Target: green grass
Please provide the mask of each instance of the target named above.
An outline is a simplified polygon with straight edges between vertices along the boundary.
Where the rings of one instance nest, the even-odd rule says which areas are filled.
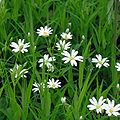
[[[95,110],[90,112],[86,105],[90,104],[89,99],[95,96],[98,100],[100,96],[101,96],[115,100],[116,104],[120,103],[119,96],[119,91],[116,87],[117,83],[119,83],[120,73],[116,71],[115,67],[116,62],[120,62],[119,58],[120,52],[119,38],[120,34],[120,27],[117,28],[117,32],[118,44],[114,49],[114,39],[115,4],[114,0],[53,0],[2,0],[0,4],[0,82],[0,120],[61,120],[79,120],[82,115],[84,120],[120,120],[120,116],[116,117],[112,116],[110,117],[105,114],[97,114]],[[60,53],[55,46],[57,42],[61,39],[60,35],[64,31],[69,27],[72,35],[72,40],[68,40],[72,43],[72,45],[69,51],[73,49],[79,51],[79,55],[82,55],[84,58],[83,62],[77,63],[77,67],[69,65],[70,63],[66,64],[61,60],[63,56]],[[62,84],[62,88],[52,89],[48,89],[46,86],[44,90],[40,87],[40,92],[32,92],[33,84],[35,82],[39,83],[43,82],[47,82],[49,78],[55,78],[60,80]],[[52,63],[56,66],[54,72],[47,72],[46,65],[43,65],[43,69],[39,67],[38,60],[44,56],[44,54],[48,54],[56,57],[56,61]],[[25,43],[30,42],[30,46],[27,53],[22,54],[21,52],[15,53],[10,46],[11,42],[15,42],[18,43],[18,39],[25,39]],[[104,58],[108,56],[110,66],[107,68],[103,67],[99,69],[95,67],[95,64],[91,62],[93,57],[97,54],[101,54]],[[16,64],[21,64],[23,69],[28,69],[27,78],[18,77],[17,80],[14,76],[16,71],[10,73],[10,69],[16,68]],[[39,37],[37,33],[37,29],[46,25],[53,29],[53,34],[47,38],[43,37]],[[61,104],[61,97],[66,96],[67,100],[65,104]],[[118,13],[118,27],[120,24],[120,7]],[[81,39],[83,34],[85,35],[85,40]],[[70,21],[71,27],[67,25]],[[30,37],[28,37],[28,32],[30,32]],[[113,52],[116,48],[116,54]]]

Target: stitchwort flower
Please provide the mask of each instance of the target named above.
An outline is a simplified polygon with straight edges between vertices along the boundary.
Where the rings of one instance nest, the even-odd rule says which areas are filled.
[[[120,87],[120,85],[118,83],[116,87],[117,87],[118,90]]]
[[[39,92],[41,91],[39,89],[42,85],[43,91],[45,87],[45,83],[42,82],[41,84],[35,82],[33,85],[35,87],[31,90],[34,92],[40,91]]]
[[[23,40],[19,39],[18,42],[18,44],[14,42],[11,42],[10,46],[14,48],[12,51],[16,52],[20,52],[19,51],[23,53],[26,52],[27,52],[29,51],[25,48],[30,47],[30,43],[25,43],[24,45],[24,38]]]
[[[102,111],[103,103],[107,100],[102,98],[104,97],[102,96],[101,96],[98,101],[97,103],[97,99],[96,101],[95,97],[91,97],[93,98],[88,100],[93,104],[91,104],[87,106],[89,109],[90,110],[94,110],[95,108],[97,113],[101,113]]]
[[[57,46],[58,50],[66,50],[70,48],[71,43],[70,42],[66,43],[65,44],[65,39],[64,41],[60,40],[59,43],[56,43],[56,48]]]
[[[72,37],[71,32],[67,33],[64,33],[64,31],[61,35],[62,38],[66,40],[71,39],[72,39]]]
[[[15,74],[15,78],[18,78],[19,76],[27,78],[27,76],[25,74],[29,72],[25,70],[27,69],[22,69],[22,65],[20,65],[16,64],[16,68],[15,68],[9,70]]]
[[[40,63],[39,67],[42,67],[43,65],[43,61],[45,65],[49,68],[49,67],[53,65],[49,62],[54,61],[56,60],[54,56],[53,57],[49,57],[49,56],[50,55],[46,54],[45,53],[44,58],[39,59],[38,63]]]
[[[102,57],[99,53],[97,56],[96,54],[97,60],[96,58],[92,58],[92,62],[94,63],[98,63],[96,65],[96,67],[101,68],[102,66],[102,65],[106,67],[110,66],[108,65],[110,64],[106,63],[110,61],[106,58],[101,59],[103,58]]]
[[[54,66],[51,64],[48,68],[47,72],[48,71],[49,71],[53,72],[54,70]]]
[[[69,28],[67,28],[65,32],[68,33],[69,32]]]
[[[56,80],[56,82],[53,77],[52,80],[48,79],[50,80],[46,83],[48,84],[47,87],[50,88],[54,88],[54,89],[62,86],[60,84],[62,83],[58,81],[60,80]]]
[[[66,101],[66,97],[61,97],[61,101],[63,105]]]
[[[71,55],[69,52],[65,51],[64,50],[61,54],[65,56],[65,57],[61,59],[66,62],[63,63],[66,63],[70,62],[73,67],[74,65],[77,66],[77,62],[75,61],[79,61],[83,62],[83,57],[81,56],[76,56],[78,53],[78,51],[76,51],[73,49],[71,53]]]
[[[85,38],[85,36],[83,34],[82,37],[83,41]]]
[[[116,66],[115,66],[117,69],[117,71],[120,71],[120,63],[116,63]]]
[[[114,100],[110,101],[107,97],[107,100],[108,104],[103,103],[105,104],[103,104],[103,109],[107,110],[106,111],[106,115],[107,113],[108,115],[109,116],[113,115],[116,116],[120,115],[120,113],[118,112],[120,109],[120,104],[116,104],[118,105],[114,106],[115,105],[115,101]]]
[[[46,37],[50,35],[51,33],[52,35],[53,28],[52,30],[50,26],[49,29],[46,25],[45,28],[41,27],[39,28],[41,29],[37,29],[37,34],[40,36],[46,36]]]
[[[84,117],[80,116],[80,120]]]

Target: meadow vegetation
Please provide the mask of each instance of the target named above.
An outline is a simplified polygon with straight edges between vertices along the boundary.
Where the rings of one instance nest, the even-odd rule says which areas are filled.
[[[0,5],[0,120],[119,120],[120,110],[120,85],[119,87],[120,79],[120,38],[120,6],[116,15],[115,3],[119,0],[1,0]],[[115,17],[117,14],[118,18]]]

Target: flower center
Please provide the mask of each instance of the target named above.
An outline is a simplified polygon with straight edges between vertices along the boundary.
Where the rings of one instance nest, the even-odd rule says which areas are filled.
[[[63,49],[65,49],[65,45],[62,45]]]
[[[47,32],[45,32],[42,34],[47,35]]]
[[[22,44],[19,48],[21,51],[23,49],[23,45]]]
[[[46,60],[45,63],[46,65],[48,62],[48,60]]]
[[[67,35],[66,34],[65,39],[68,39]]]
[[[100,62],[99,60],[99,64],[102,64],[101,60]]]
[[[70,56],[70,60],[73,60],[75,58],[71,57]]]
[[[114,112],[112,108],[111,109],[110,107],[109,112],[112,112],[110,113]]]
[[[52,87],[54,88],[56,86],[53,82]]]
[[[50,71],[54,71],[54,67],[51,66],[50,69]]]
[[[99,104],[97,107],[96,105],[96,109],[99,109],[100,108]]]

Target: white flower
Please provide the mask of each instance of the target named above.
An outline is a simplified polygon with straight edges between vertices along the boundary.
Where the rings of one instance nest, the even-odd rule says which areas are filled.
[[[71,27],[71,23],[69,21],[68,26]]]
[[[76,56],[78,53],[78,51],[76,51],[73,49],[71,53],[71,54],[66,51],[63,51],[61,54],[67,57],[62,58],[62,60],[66,62],[63,63],[68,63],[70,60],[71,65],[74,66],[74,65],[77,66],[77,64],[76,60],[79,61],[83,62],[83,57],[81,56]]]
[[[71,43],[70,42],[66,43],[65,44],[65,39],[64,41],[60,40],[59,43],[56,43],[56,48],[57,46],[58,50],[66,50],[70,48]]]
[[[85,36],[83,34],[82,37],[83,41],[85,38]]]
[[[27,76],[23,74],[25,74],[29,72],[25,70],[27,69],[23,69],[22,71],[22,66],[17,64],[16,67],[17,68],[10,69],[10,71],[15,73],[15,78],[19,77],[19,76],[27,78]]]
[[[120,63],[116,63],[116,66],[115,66],[117,69],[117,71],[120,71]]]
[[[54,61],[56,60],[54,56],[49,58],[49,57],[48,53],[47,56],[45,53],[44,58],[39,59],[38,63],[40,63],[39,67],[42,67],[43,65],[43,61],[48,68],[53,65],[49,62]]]
[[[48,68],[47,72],[48,71],[49,71],[53,72],[54,70],[54,66],[51,64]]]
[[[82,116],[80,116],[80,119],[82,119]]]
[[[34,46],[34,50],[36,50],[36,46]]]
[[[37,29],[37,34],[39,34],[39,36],[48,36],[53,33],[51,32],[53,31],[50,26],[48,29],[46,25],[45,28],[41,27],[39,28],[41,29]]]
[[[39,91],[40,93],[39,86],[40,88],[40,84],[35,82],[33,85],[33,86],[37,88],[33,88],[32,91],[35,92]]]
[[[28,32],[28,37],[30,37],[30,32]]]
[[[102,65],[106,67],[108,67],[110,65],[106,62],[110,61],[106,59],[108,58],[103,58],[102,60],[102,56],[99,54],[95,56],[98,58],[96,59],[97,58],[92,58],[92,62],[94,63],[98,63],[96,65],[96,67],[101,68]]]
[[[119,89],[120,85],[118,83],[116,87]]]
[[[97,113],[101,113],[102,111],[103,103],[107,100],[102,98],[104,97],[102,96],[101,96],[98,101],[97,103],[97,99],[96,101],[95,97],[91,97],[93,98],[88,100],[93,104],[91,104],[87,106],[89,109],[90,110],[94,110],[95,108]]]
[[[72,39],[72,36],[70,32],[68,33],[64,33],[64,31],[61,35],[62,38],[66,40],[71,39]]]
[[[60,84],[62,83],[58,81],[60,80],[58,80],[54,81],[53,77],[51,81],[50,78],[48,82],[47,81],[48,86],[46,87],[50,88],[54,88],[54,89],[62,86]]]
[[[61,101],[63,105],[66,101],[66,97],[61,97]]]
[[[33,93],[34,92],[40,91],[39,92],[41,91],[39,89],[41,85],[44,91],[45,85],[45,83],[41,83],[41,84],[35,82],[33,85],[35,88],[32,89]]]
[[[115,106],[114,107],[115,101],[113,100],[111,101],[108,99],[107,98],[108,104],[103,103],[105,104],[103,104],[103,109],[107,110],[106,111],[106,115],[107,113],[108,115],[109,116],[113,115],[116,116],[120,115],[120,113],[118,112],[120,109],[120,104],[118,104]]]
[[[16,42],[11,42],[10,46],[14,48],[12,51],[17,52],[19,51],[23,53],[25,52],[29,52],[28,51],[26,48],[31,46],[29,44],[31,43],[25,43],[24,45],[24,40],[23,38],[22,42],[20,38],[18,41],[18,44],[14,43]]]
[[[69,28],[67,28],[66,30],[67,34],[69,32]]]

